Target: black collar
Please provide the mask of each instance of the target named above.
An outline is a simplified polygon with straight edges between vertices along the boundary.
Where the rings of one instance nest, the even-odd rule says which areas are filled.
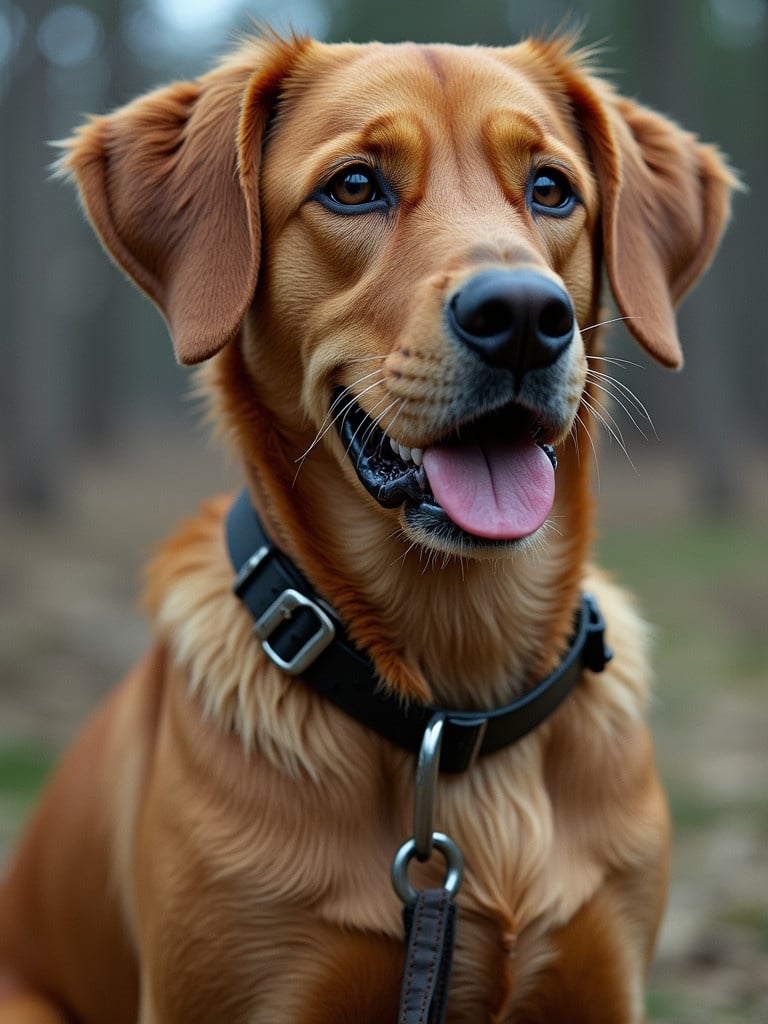
[[[440,766],[446,772],[466,771],[476,756],[490,754],[521,739],[554,712],[580,678],[583,667],[600,673],[612,655],[604,640],[604,621],[593,596],[582,593],[568,650],[557,669],[514,703],[488,711],[450,710],[418,702],[407,703],[381,686],[373,662],[354,646],[336,613],[321,599],[290,559],[269,540],[251,503],[247,490],[243,490],[234,502],[226,521],[227,547],[237,576],[233,589],[255,618],[254,631],[268,657],[288,674],[300,676],[316,690],[361,723],[396,744],[418,754],[425,729],[437,713],[446,718]]]

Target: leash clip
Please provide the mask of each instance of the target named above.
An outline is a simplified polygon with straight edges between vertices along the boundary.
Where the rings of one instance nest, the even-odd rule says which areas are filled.
[[[399,848],[392,863],[391,878],[396,892],[404,904],[403,913],[406,941],[406,959],[401,989],[398,1024],[444,1024],[452,965],[457,908],[453,900],[462,880],[463,858],[459,847],[444,833],[435,831],[435,803],[440,764],[440,754],[446,715],[437,711],[430,720],[423,734],[416,770],[414,804],[414,835]],[[413,858],[425,863],[436,848],[446,861],[446,875],[442,887],[416,891],[407,879],[408,866]]]
[[[414,857],[422,863],[428,861],[436,848],[446,862],[446,875],[443,886],[452,900],[460,886],[463,875],[463,857],[460,849],[449,836],[435,830],[435,806],[440,763],[440,754],[446,716],[439,711],[432,718],[424,731],[416,768],[414,807],[414,835],[398,848],[394,858],[391,871],[391,878],[394,889],[404,904],[413,904],[419,895],[407,879],[408,866]]]

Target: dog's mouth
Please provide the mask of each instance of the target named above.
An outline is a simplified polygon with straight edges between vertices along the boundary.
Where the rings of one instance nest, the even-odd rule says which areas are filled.
[[[357,403],[351,401],[339,423],[340,438],[363,486],[383,508],[406,507],[406,514],[416,511],[421,528],[430,523],[444,527],[447,521],[465,535],[493,542],[516,541],[535,533],[548,518],[554,501],[556,457],[551,446],[545,443],[543,427],[529,411],[514,402],[463,424],[448,436],[423,449],[404,447],[378,427]]]

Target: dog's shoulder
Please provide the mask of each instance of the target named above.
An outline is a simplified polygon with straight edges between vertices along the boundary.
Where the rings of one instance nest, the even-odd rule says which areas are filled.
[[[250,618],[232,592],[233,574],[226,549],[224,522],[232,497],[223,495],[205,502],[195,515],[183,521],[159,546],[145,573],[144,605],[150,616],[153,631],[167,646],[175,662],[188,672],[192,692],[199,696],[208,710],[230,727],[239,684],[243,677],[255,671],[256,646],[253,642]]]
[[[212,585],[216,576],[220,588],[228,589],[230,575],[224,539],[224,520],[232,499],[232,495],[221,495],[205,502],[196,514],[182,521],[159,546],[146,571],[144,602],[153,619],[161,619],[163,606],[171,594],[177,593],[180,585],[193,579],[198,588],[205,576]]]

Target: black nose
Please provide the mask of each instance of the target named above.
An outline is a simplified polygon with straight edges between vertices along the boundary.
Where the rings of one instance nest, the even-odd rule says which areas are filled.
[[[491,365],[508,368],[520,375],[532,369],[551,366],[571,342],[575,331],[575,319],[572,303],[566,291],[548,277],[533,270],[499,270],[482,271],[466,281],[454,294],[449,304],[448,317],[454,333]]]

